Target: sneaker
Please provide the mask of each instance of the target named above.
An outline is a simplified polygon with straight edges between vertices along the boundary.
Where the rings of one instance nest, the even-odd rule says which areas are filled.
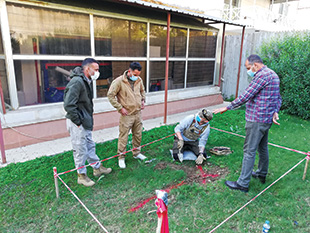
[[[95,185],[95,182],[90,179],[86,174],[78,174],[78,178],[77,183],[80,184],[81,184],[87,187],[91,187],[91,186]]]
[[[125,160],[125,158],[120,158],[118,161],[119,167],[123,169],[127,168],[126,167]]]
[[[93,175],[96,177],[98,177],[102,175],[103,174],[107,174],[111,173],[112,169],[111,168],[107,168],[103,167],[102,163],[98,169],[93,169]]]
[[[136,156],[133,157],[136,159],[144,160],[148,158],[147,157],[140,153]]]

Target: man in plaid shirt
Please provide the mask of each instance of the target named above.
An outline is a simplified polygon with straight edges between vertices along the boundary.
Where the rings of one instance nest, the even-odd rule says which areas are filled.
[[[278,114],[281,106],[282,100],[279,87],[280,81],[278,76],[275,72],[264,65],[261,59],[258,55],[253,54],[248,57],[245,64],[249,76],[253,77],[253,79],[242,95],[237,98],[226,107],[220,108],[213,111],[215,114],[224,112],[228,110],[234,109],[246,103],[246,136],[243,149],[244,153],[241,175],[237,181],[226,181],[225,184],[230,188],[240,190],[244,192],[248,192],[248,188],[251,177],[258,178],[261,183],[265,183],[266,178],[268,171],[269,160],[268,145],[268,133],[272,123],[279,125],[277,121],[279,119]],[[259,157],[258,169],[254,173],[253,169],[256,155],[256,151],[258,151]]]

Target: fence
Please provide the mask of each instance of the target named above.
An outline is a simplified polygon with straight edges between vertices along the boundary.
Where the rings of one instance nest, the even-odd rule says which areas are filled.
[[[229,98],[235,95],[237,81],[238,67],[239,58],[241,42],[241,34],[239,35],[227,35],[225,38],[224,56],[223,73],[222,80],[223,78],[222,91],[224,98]],[[242,58],[241,68],[240,73],[240,80],[238,94],[239,95],[244,91],[249,84],[250,80],[248,78],[244,64],[247,57],[251,54],[255,53],[260,55],[260,48],[263,43],[271,41],[272,39],[279,38],[283,37],[287,35],[292,35],[295,33],[304,33],[302,32],[290,31],[292,32],[259,32],[245,33],[244,40]]]

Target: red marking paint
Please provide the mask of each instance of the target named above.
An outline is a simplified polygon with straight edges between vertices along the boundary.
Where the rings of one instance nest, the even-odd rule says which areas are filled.
[[[206,177],[210,177],[214,178],[220,176],[217,174],[208,174],[204,172],[201,166],[202,165],[198,165],[197,167],[200,171],[200,173],[203,179],[202,183],[205,184],[206,182]]]
[[[135,207],[131,208],[128,212],[133,212],[141,208],[150,201],[157,198],[157,196],[155,195],[141,202]],[[185,184],[185,183],[183,180],[182,182],[178,183],[180,184],[174,185],[164,190],[165,191],[168,193],[173,189],[175,189]]]

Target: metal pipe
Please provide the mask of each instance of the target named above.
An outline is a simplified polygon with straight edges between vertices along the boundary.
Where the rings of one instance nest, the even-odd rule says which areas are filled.
[[[7,163],[5,154],[4,141],[3,132],[1,123],[1,119],[0,122],[0,142],[1,152],[2,164],[3,164]]]
[[[225,36],[225,28],[226,24],[224,22],[223,27],[222,41],[221,50],[220,64],[219,77],[218,85],[220,88],[221,84],[222,68],[224,48]]]
[[[242,56],[243,44],[244,40],[245,26],[243,26],[242,33],[241,44],[240,53],[239,62],[238,73],[237,84],[235,98],[239,97],[238,96],[238,92],[239,86],[240,76],[241,64]]]
[[[168,13],[167,18],[167,32],[166,49],[166,58],[165,75],[165,91],[164,110],[164,124],[166,124],[167,120],[167,109],[168,91],[168,83],[169,65],[169,55],[170,37],[170,27],[171,15],[172,14]]]

